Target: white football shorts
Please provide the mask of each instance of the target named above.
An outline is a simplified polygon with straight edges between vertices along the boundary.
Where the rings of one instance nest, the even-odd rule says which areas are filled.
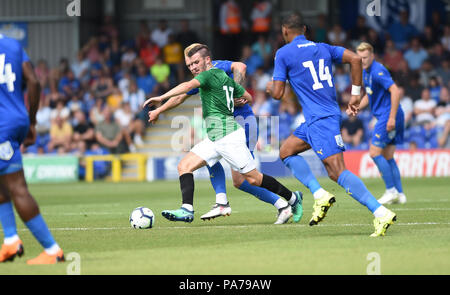
[[[256,164],[246,144],[246,136],[243,128],[239,128],[239,129],[214,142],[207,138],[206,138],[191,149],[192,152],[201,158],[211,167],[223,158],[229,163],[232,169],[241,173],[244,174],[256,169]]]

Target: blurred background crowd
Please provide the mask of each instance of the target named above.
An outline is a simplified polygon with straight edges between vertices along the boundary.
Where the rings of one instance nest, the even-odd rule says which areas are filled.
[[[153,128],[147,123],[148,109],[142,110],[141,105],[147,97],[161,94],[180,83],[192,77],[184,64],[183,48],[194,42],[203,42],[202,33],[191,29],[188,20],[180,20],[178,27],[171,27],[166,19],[161,19],[156,26],[149,25],[146,20],[142,20],[133,38],[121,38],[116,20],[107,16],[100,27],[82,47],[75,59],[61,58],[58,67],[50,68],[46,60],[35,61],[35,70],[42,88],[41,101],[37,116],[37,143],[27,149],[26,153],[69,153],[78,155],[133,152],[143,145],[146,128]],[[319,15],[316,21],[317,25],[308,27],[307,38],[316,42],[325,42],[354,50],[360,42],[366,41],[374,46],[377,59],[389,69],[394,80],[401,89],[401,105],[405,113],[405,142],[399,149],[432,148],[450,148],[450,24],[436,10],[422,31],[418,31],[409,21],[408,12],[402,11],[398,21],[394,22],[383,35],[367,25],[365,17],[359,16],[354,27],[349,30],[344,30],[339,23],[331,24],[325,15]],[[212,58],[245,62],[247,66],[246,88],[253,96],[254,102],[252,106],[255,116],[279,116],[279,138],[282,142],[304,119],[296,97],[289,92],[281,102],[270,98],[265,91],[266,83],[272,79],[274,53],[284,44],[279,23],[272,19],[273,9],[270,1],[254,1],[249,15],[243,15],[239,1],[227,0],[217,6],[217,20],[221,28],[217,33],[218,47]],[[336,65],[333,70],[335,86],[343,116],[342,133],[347,149],[367,149],[375,121],[369,110],[365,110],[356,118],[348,118],[344,112],[350,97],[351,83],[349,66]],[[261,140],[257,148],[263,151],[279,148]]]

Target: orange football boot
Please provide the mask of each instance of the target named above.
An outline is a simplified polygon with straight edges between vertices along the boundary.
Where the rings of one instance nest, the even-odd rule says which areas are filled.
[[[13,261],[17,254],[20,258],[24,253],[24,250],[22,241],[20,239],[15,242],[14,243],[9,245],[3,244],[0,251],[0,262]]]
[[[64,262],[65,260],[64,255],[62,249],[60,249],[57,254],[53,255],[48,254],[45,250],[40,255],[35,258],[31,259],[27,261],[27,264],[31,265],[50,264],[55,264],[59,262]]]

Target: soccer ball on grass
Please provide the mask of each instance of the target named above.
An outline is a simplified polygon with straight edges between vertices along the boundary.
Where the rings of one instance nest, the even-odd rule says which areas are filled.
[[[152,228],[155,221],[155,217],[154,214],[151,209],[144,207],[139,207],[134,209],[131,213],[129,220],[132,227],[136,229],[148,229]]]

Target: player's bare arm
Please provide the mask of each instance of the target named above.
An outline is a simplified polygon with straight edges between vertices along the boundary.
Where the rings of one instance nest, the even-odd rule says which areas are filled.
[[[347,49],[343,52],[342,63],[351,65],[352,90],[352,96],[348,105],[350,111],[352,115],[356,115],[360,109],[361,97],[362,73],[362,58],[355,53]]]
[[[186,94],[182,94],[177,96],[172,97],[164,104],[156,109],[152,111],[149,111],[149,122],[155,123],[158,119],[160,114],[172,109],[183,103],[186,99],[190,97],[191,96]]]
[[[246,70],[247,66],[244,63],[240,62],[233,62],[231,65],[231,69],[233,73],[233,77],[235,82],[243,86],[245,85],[246,77]],[[247,102],[244,100],[240,98],[234,100],[234,104],[237,108],[238,107],[245,105]]]
[[[269,81],[266,86],[266,92],[273,98],[277,100],[280,100],[284,96],[285,88],[286,83],[282,81]]]
[[[396,84],[393,84],[389,89],[390,94],[391,92],[391,108],[389,118],[386,126],[386,130],[389,132],[395,129],[396,123],[396,117],[399,106],[400,100],[400,95],[399,90]]]
[[[192,79],[192,80],[180,84],[164,94],[160,96],[150,98],[144,102],[143,107],[144,107],[152,103],[159,102],[161,102],[175,96],[185,94],[191,90],[200,87],[200,83],[197,79]]]
[[[22,65],[22,71],[26,81],[27,90],[28,94],[29,106],[29,113],[30,127],[27,136],[24,141],[24,145],[27,146],[34,144],[36,137],[36,132],[35,128],[36,120],[36,114],[39,106],[40,92],[40,85],[38,80],[35,74],[31,62],[24,62]]]

